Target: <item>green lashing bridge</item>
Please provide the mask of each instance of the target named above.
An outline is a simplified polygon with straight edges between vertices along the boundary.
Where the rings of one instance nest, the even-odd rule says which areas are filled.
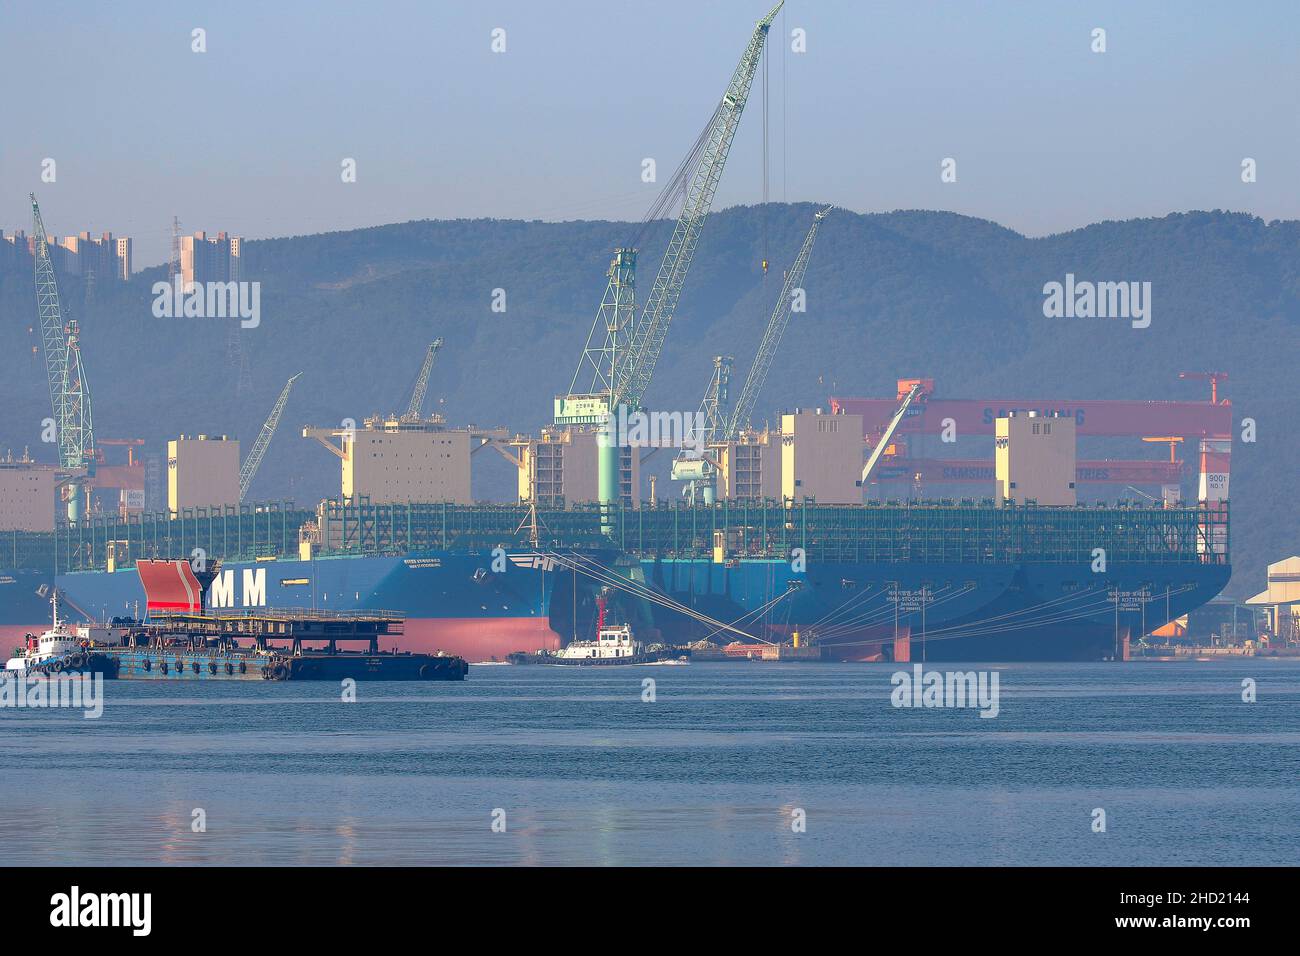
[[[586,505],[537,511],[538,545],[549,550],[611,548],[642,556],[719,558],[788,558],[793,548],[802,548],[809,560],[892,562],[1066,563],[1092,560],[1094,549],[1105,548],[1109,562],[1136,561],[1161,564],[1228,564],[1228,506],[1170,509],[1127,507],[994,507],[979,502],[946,502],[822,506],[814,502],[724,501],[708,505],[673,501],[637,507]],[[300,555],[300,539],[310,542],[313,554],[399,555],[429,551],[529,547],[530,510],[519,505],[426,503],[376,505],[365,500],[325,503],[318,512],[295,509],[291,503],[136,516],[129,521],[89,519],[47,535],[2,533],[0,547],[14,567],[57,567],[60,572],[106,568],[111,553],[118,568],[142,558],[188,558],[199,548],[209,560],[239,561],[291,559]],[[613,534],[602,534],[602,515]]]

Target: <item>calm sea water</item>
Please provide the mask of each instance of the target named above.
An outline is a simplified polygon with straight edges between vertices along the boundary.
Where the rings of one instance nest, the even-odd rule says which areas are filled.
[[[528,666],[473,667],[465,684],[360,684],[358,703],[343,704],[334,685],[107,683],[104,717],[86,721],[79,712],[0,710],[0,841],[9,865],[34,864],[1080,864],[1294,864],[1300,861],[1300,661],[1000,666],[1001,713],[982,720],[974,710],[905,710],[890,706],[892,665],[722,664],[594,670]],[[1241,681],[1257,680],[1258,702],[1242,702]],[[1106,812],[1106,833],[1092,832],[1094,807]],[[646,677],[656,680],[654,703],[641,700]],[[206,815],[206,832],[192,832],[195,808]],[[504,810],[505,832],[492,832],[493,811]],[[804,811],[806,831],[792,831],[796,809]]]

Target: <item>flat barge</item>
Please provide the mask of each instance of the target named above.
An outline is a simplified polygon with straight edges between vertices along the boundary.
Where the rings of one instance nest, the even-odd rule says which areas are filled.
[[[86,650],[90,669],[118,679],[190,680],[366,680],[403,681],[464,680],[469,665],[460,657],[380,649],[381,637],[400,638],[402,617],[381,613],[316,612],[283,610],[228,614],[177,614],[155,623],[135,623],[112,628],[109,643],[97,642]],[[361,650],[342,649],[339,644],[356,642],[365,645]]]
[[[306,680],[431,681],[464,680],[469,664],[459,656],[398,650],[405,616],[389,611],[326,611],[295,609],[206,610],[204,597],[220,565],[197,573],[187,561],[140,561],[136,567],[147,597],[148,620],[114,619],[106,625],[80,626],[74,631],[61,626],[55,613],[55,631],[42,636],[42,644],[64,648],[58,654],[20,656],[9,663],[31,674],[102,673],[106,678],[144,680]],[[344,645],[361,645],[360,649],[344,649]]]

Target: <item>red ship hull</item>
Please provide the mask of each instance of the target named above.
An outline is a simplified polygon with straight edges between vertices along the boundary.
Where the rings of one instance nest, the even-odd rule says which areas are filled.
[[[412,618],[405,621],[402,634],[395,644],[399,650],[433,654],[440,652],[461,657],[470,663],[505,660],[511,653],[534,653],[543,649],[550,651],[558,650],[561,645],[560,639],[543,618],[522,617],[518,618]]]
[[[26,634],[38,635],[50,629],[50,621],[25,624],[12,624],[0,625],[0,652],[7,658],[14,648],[23,646]]]

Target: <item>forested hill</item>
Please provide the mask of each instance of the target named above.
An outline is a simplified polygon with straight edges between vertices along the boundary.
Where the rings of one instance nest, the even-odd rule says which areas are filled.
[[[809,311],[794,318],[760,403],[760,421],[781,407],[825,405],[829,394],[893,396],[897,377],[933,376],[938,394],[954,397],[1204,399],[1205,383],[1178,381],[1179,370],[1225,370],[1236,416],[1256,419],[1258,441],[1234,444],[1232,484],[1236,595],[1261,590],[1264,564],[1300,551],[1295,489],[1300,457],[1294,429],[1300,409],[1300,225],[1217,211],[1099,224],[1033,240],[990,222],[941,212],[911,211],[864,215],[836,209],[822,226],[805,282]],[[301,504],[338,492],[338,463],[299,429],[402,408],[428,341],[443,336],[428,394],[450,421],[533,431],[549,419],[553,395],[567,389],[602,293],[611,249],[634,239],[638,227],[623,222],[417,221],[353,231],[245,243],[244,278],[261,282],[261,325],[239,332],[253,387],[238,399],[228,357],[231,320],[155,319],[150,286],[167,275],[164,267],[141,272],[128,284],[97,283],[90,299],[78,277],[61,277],[63,300],[79,321],[99,436],[146,438],[154,450],[176,433],[232,433],[251,441],[287,377],[302,370],[279,433],[253,486],[253,498],[291,496]],[[653,407],[691,411],[698,405],[715,354],[735,355],[737,386],[747,370],[782,280],[817,206],[777,204],[719,210],[708,221],[647,401]],[[0,248],[1,449],[31,447],[41,459],[54,459],[38,435],[50,408],[37,340],[31,259]],[[1143,330],[1122,319],[1045,318],[1043,286],[1070,273],[1079,281],[1152,283],[1151,324]],[[649,290],[671,225],[659,222],[640,238],[640,298]],[[475,493],[505,498],[514,491],[508,463],[484,451]],[[1163,446],[1117,443],[1080,449],[1085,456],[1155,457]],[[959,442],[957,455],[987,454],[989,449]],[[504,290],[505,312],[493,312],[494,290]],[[949,488],[936,493],[981,494],[984,488]],[[765,249],[773,267],[765,279],[760,265]]]

